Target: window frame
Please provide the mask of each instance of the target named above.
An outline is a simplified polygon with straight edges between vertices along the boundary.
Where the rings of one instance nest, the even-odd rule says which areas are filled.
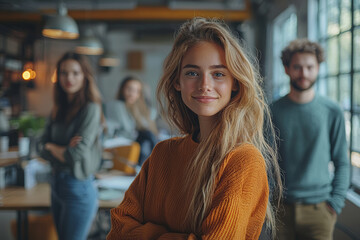
[[[354,41],[355,31],[360,29],[360,22],[356,25],[354,21],[355,15],[355,1],[360,5],[360,1],[359,0],[317,0],[317,31],[319,34],[317,37],[317,41],[319,41],[324,48],[327,56],[332,55],[328,48],[329,42],[337,38],[337,49],[338,53],[337,58],[338,70],[334,73],[329,73],[328,66],[328,59],[324,64],[327,69],[319,74],[319,80],[317,85],[317,89],[321,94],[329,97],[329,85],[328,83],[330,79],[336,79],[336,85],[335,100],[333,96],[332,99],[339,103],[343,108],[346,125],[349,155],[351,166],[351,187],[356,190],[360,190],[360,141],[359,143],[358,150],[354,144],[355,131],[360,131],[360,123],[357,130],[356,128],[355,130],[354,121],[355,116],[360,120],[360,105],[356,107],[354,102],[355,90],[354,86],[355,76],[360,74],[360,69],[355,69],[354,60],[355,43]],[[342,71],[342,58],[341,38],[350,33],[350,59],[350,69],[347,71]],[[338,25],[338,32],[330,35],[328,31],[329,15],[329,2],[331,1],[334,3],[333,7],[338,9],[337,20],[332,19],[332,23],[336,22]],[[350,3],[349,14],[350,12],[350,27],[346,29],[341,29],[341,26],[344,12],[342,11],[343,3]],[[342,101],[341,97],[343,92],[341,90],[343,85],[342,80],[344,77],[348,77],[350,82],[347,91],[349,92],[350,102]],[[324,26],[322,21],[325,16],[327,26]],[[321,31],[325,33],[324,35],[320,35]],[[360,6],[359,6],[357,11],[360,11]],[[326,16],[321,15],[326,13]],[[360,33],[358,37],[360,38]]]
[[[269,36],[271,48],[268,48],[267,53],[267,62],[271,63],[267,65],[267,76],[271,76],[271,81],[266,81],[272,85],[265,88],[271,91],[267,94],[269,98],[275,100],[282,96],[286,92],[288,92],[289,88],[289,81],[286,75],[282,64],[281,57],[281,50],[288,45],[289,42],[297,38],[297,26],[298,22],[296,9],[294,5],[291,5],[275,18],[270,27],[270,32]],[[289,33],[288,35],[288,39],[281,44],[275,38],[278,36],[283,38],[282,30],[292,17],[295,18],[295,28],[293,25],[293,29],[295,29],[295,33],[292,37]],[[283,89],[279,91],[279,85]]]

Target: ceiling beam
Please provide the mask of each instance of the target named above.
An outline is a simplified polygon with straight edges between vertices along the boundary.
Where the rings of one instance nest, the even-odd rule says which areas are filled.
[[[84,20],[107,21],[130,20],[131,21],[183,21],[197,16],[213,18],[214,17],[226,20],[227,21],[243,21],[249,19],[251,15],[250,5],[247,0],[246,8],[243,10],[188,10],[172,9],[165,7],[138,7],[134,9],[112,10],[69,10],[67,14],[76,20],[80,21]],[[15,12],[5,11],[0,11],[0,22],[40,21],[44,15],[54,14],[54,10],[45,10],[38,13]]]

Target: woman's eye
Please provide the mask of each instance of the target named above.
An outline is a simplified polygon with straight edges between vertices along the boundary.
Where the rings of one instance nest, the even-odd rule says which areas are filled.
[[[185,73],[186,76],[190,76],[195,77],[193,76],[198,76],[198,74],[197,73],[193,71],[190,71]]]
[[[225,76],[223,73],[219,72],[215,73],[214,72],[214,76],[218,78],[221,77]]]

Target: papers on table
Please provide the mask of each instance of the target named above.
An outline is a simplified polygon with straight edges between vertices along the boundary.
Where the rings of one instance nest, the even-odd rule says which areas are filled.
[[[98,196],[99,200],[112,201],[110,200],[121,199],[124,197],[124,192],[119,190],[109,189],[101,189],[99,192]]]
[[[135,178],[135,176],[112,176],[114,177],[103,178],[105,179],[100,179],[96,181],[99,188],[103,188],[119,190],[126,191],[129,187]]]
[[[113,176],[105,178],[97,180],[96,179],[96,183],[99,189],[99,199],[102,200],[107,200],[122,199],[125,191],[127,190],[133,181],[135,177],[136,176]]]
[[[131,145],[133,141],[127,138],[121,137],[115,137],[117,138],[106,139],[104,140],[103,145],[104,148],[112,148],[120,146],[126,146]]]

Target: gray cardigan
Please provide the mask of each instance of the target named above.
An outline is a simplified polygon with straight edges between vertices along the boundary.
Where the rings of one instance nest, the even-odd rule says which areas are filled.
[[[102,150],[99,134],[100,135],[102,131],[100,122],[101,110],[99,105],[95,103],[88,103],[85,107],[80,110],[75,117],[68,125],[63,122],[53,121],[50,117],[41,140],[42,146],[47,143],[53,143],[67,148],[64,153],[65,163],[61,162],[57,159],[48,151],[41,147],[40,156],[51,162],[52,167],[56,170],[69,169],[77,179],[85,179],[96,172],[100,165]],[[71,138],[75,136],[81,136],[82,140],[74,147],[68,147]]]
[[[104,103],[104,112],[107,124],[108,131],[109,137],[120,136],[127,138],[131,140],[135,140],[137,135],[136,124],[134,119],[131,114],[127,109],[125,102],[118,100],[115,100]]]
[[[135,141],[138,135],[137,128],[135,120],[131,114],[128,110],[124,101],[118,100],[114,100],[104,103],[104,112],[106,120],[108,132],[108,137],[111,138],[119,136]],[[150,113],[150,118],[155,121],[157,116],[156,109],[149,107]],[[142,120],[147,121],[145,118]]]

